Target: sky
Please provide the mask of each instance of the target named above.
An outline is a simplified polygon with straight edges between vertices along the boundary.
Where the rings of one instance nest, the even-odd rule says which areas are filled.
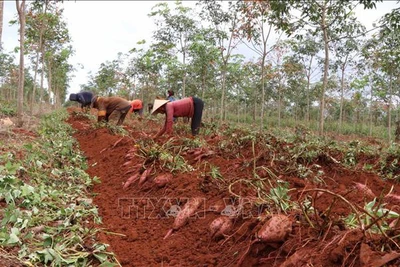
[[[155,26],[154,19],[147,16],[151,10],[159,1],[78,1],[64,1],[64,18],[67,24],[72,41],[72,45],[75,50],[75,54],[70,58],[70,64],[74,65],[77,69],[70,85],[69,93],[75,93],[80,91],[80,84],[88,84],[88,72],[96,73],[102,63],[116,59],[119,52],[126,53],[134,47],[135,47],[137,42],[144,39],[150,42]],[[16,26],[10,27],[9,21],[17,18],[17,14],[15,1],[5,0],[4,7],[4,14],[3,33],[2,40],[5,51],[9,52],[19,45],[18,40],[18,30]],[[372,23],[376,22],[380,17],[389,12],[394,8],[400,6],[396,1],[385,1],[382,3],[377,3],[377,9],[373,10],[364,10],[361,8],[357,8],[356,13],[360,20],[368,29],[372,28]],[[183,1],[184,5],[189,5],[194,8],[195,1]],[[79,63],[82,68],[78,67]]]

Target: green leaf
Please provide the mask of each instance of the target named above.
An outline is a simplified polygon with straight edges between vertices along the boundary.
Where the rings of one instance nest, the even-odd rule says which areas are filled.
[[[376,202],[376,199],[374,198],[375,199],[370,202],[366,204],[365,209],[368,211],[372,211],[372,209]]]
[[[13,234],[10,234],[9,238],[7,242],[7,244],[15,244],[19,242],[20,240],[17,235]]]
[[[46,248],[46,249],[39,251],[38,252],[38,253],[43,255],[44,257],[44,263],[47,264],[49,262],[53,261],[54,259],[53,255],[52,255],[54,251],[54,250],[50,248]]]
[[[103,263],[98,266],[100,267],[110,267],[119,266],[117,264],[109,262],[110,261],[105,261],[107,262],[103,262]]]
[[[35,215],[37,215],[39,212],[39,210],[35,205],[32,209],[32,213]]]
[[[29,185],[26,184],[21,187],[22,192],[21,196],[24,197],[29,195],[34,192],[34,187],[33,187]]]
[[[106,261],[108,256],[106,255],[108,254],[100,253],[94,253],[94,256],[102,263]]]
[[[45,238],[43,242],[43,247],[48,247],[52,245],[53,241],[52,237],[49,235],[45,234],[43,235]]]
[[[19,229],[17,228],[11,228],[11,234],[10,234],[8,239],[7,244],[14,244],[20,242],[20,238],[19,240],[18,236],[20,233]]]
[[[16,170],[20,167],[19,166],[18,164],[12,164],[9,160],[5,165],[6,170],[10,173],[8,174],[14,175],[16,174]]]
[[[42,167],[43,163],[41,161],[37,160],[36,163],[36,164],[40,169]]]

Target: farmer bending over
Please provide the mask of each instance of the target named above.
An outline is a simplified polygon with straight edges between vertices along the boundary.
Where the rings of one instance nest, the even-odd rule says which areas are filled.
[[[136,99],[132,101],[131,102],[131,107],[130,111],[140,116],[141,117],[143,117],[143,104],[141,100],[140,99]]]
[[[198,135],[201,122],[204,104],[202,100],[198,98],[194,97],[189,97],[180,100],[176,100],[172,102],[168,100],[163,100],[155,99],[153,107],[152,114],[156,114],[161,113],[166,115],[165,123],[163,128],[154,136],[154,140],[155,139],[162,135],[166,132],[166,133],[171,135],[173,131],[172,129],[174,117],[184,117],[191,118],[191,126],[192,136]]]
[[[98,109],[98,122],[105,120],[107,123],[109,120],[109,118],[112,113],[116,113],[119,119],[116,125],[121,125],[123,122],[127,114],[131,108],[131,103],[127,100],[120,97],[103,97],[95,96],[92,100],[92,107]]]
[[[81,109],[84,110],[84,108],[90,109],[91,101],[93,97],[93,93],[88,91],[84,91],[76,94],[70,94],[70,99],[71,101],[75,101],[81,104]]]

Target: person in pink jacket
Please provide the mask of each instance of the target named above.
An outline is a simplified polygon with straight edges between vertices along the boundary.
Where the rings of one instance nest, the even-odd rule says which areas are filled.
[[[157,99],[154,101],[153,108],[151,114],[156,114],[160,113],[166,115],[164,127],[154,136],[155,139],[167,132],[170,136],[173,132],[173,127],[174,117],[184,117],[191,118],[191,127],[192,135],[195,136],[199,133],[204,105],[203,101],[196,97],[189,97],[185,98],[171,102],[168,100],[163,100]]]

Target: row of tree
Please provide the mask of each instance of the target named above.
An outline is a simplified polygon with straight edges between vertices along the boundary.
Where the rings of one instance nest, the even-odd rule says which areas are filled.
[[[323,135],[325,120],[337,122],[339,132],[346,121],[355,124],[367,123],[371,134],[373,125],[385,125],[391,141],[392,123],[398,119],[399,67],[399,9],[395,9],[382,18],[372,35],[367,33],[365,28],[357,19],[354,10],[359,4],[365,8],[375,8],[378,1],[368,0],[352,1],[316,0],[304,1],[289,0],[285,1],[199,1],[194,8],[189,8],[179,1],[155,4],[149,15],[154,18],[156,29],[151,40],[143,40],[129,51],[118,53],[116,60],[103,62],[98,70],[81,89],[105,95],[119,95],[130,99],[139,98],[148,103],[170,88],[181,97],[196,95],[204,99],[207,107],[207,116],[223,121],[233,118],[240,120],[249,117],[263,129],[267,121],[274,120],[279,127],[286,118],[309,123],[317,121],[319,132]],[[29,3],[26,15],[25,41],[22,46],[31,60],[25,85],[25,100],[29,99],[31,112],[35,103],[49,102],[56,106],[60,105],[67,94],[68,82],[74,70],[67,62],[73,52],[68,32],[62,17],[62,4],[55,1],[36,1]],[[0,84],[3,98],[10,99],[16,96],[14,84],[22,74],[16,72],[10,56],[2,53],[1,70]],[[243,46],[254,53],[252,59],[243,55]],[[43,87],[44,78],[47,82],[48,88]],[[40,85],[36,79],[40,73]],[[28,74],[33,73],[32,79]]]
[[[63,103],[67,92],[73,69],[73,66],[68,63],[69,58],[73,55],[73,50],[71,45],[69,33],[62,15],[62,11],[59,1],[54,1],[46,0],[27,2],[24,0],[16,0],[17,19],[10,21],[9,24],[19,24],[19,36],[20,46],[15,48],[15,52],[19,54],[19,61],[16,65],[14,55],[5,53],[1,47],[0,53],[0,78],[1,98],[7,102],[17,102],[17,109],[18,125],[22,126],[23,123],[22,116],[24,110],[29,110],[32,115],[34,112],[34,108],[38,108],[38,113],[42,112],[43,104],[49,104],[54,108],[60,107]],[[0,18],[2,22],[4,4],[1,0]],[[25,58],[29,59],[28,65],[25,62]],[[2,23],[0,33],[2,32]]]

